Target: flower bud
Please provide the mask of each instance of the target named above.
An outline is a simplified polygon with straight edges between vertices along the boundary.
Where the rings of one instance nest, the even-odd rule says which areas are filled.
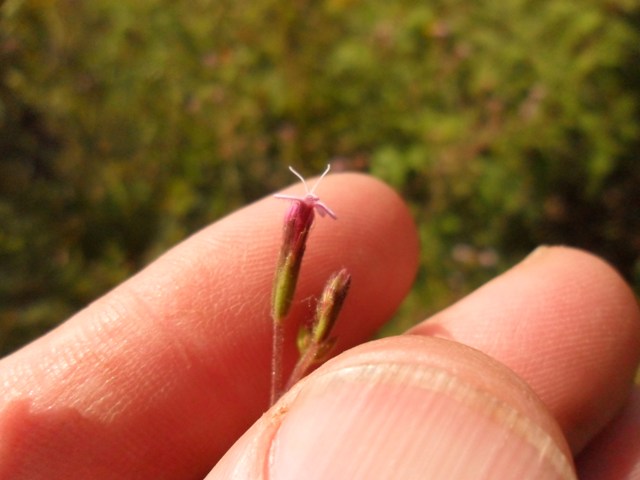
[[[311,341],[319,345],[326,344],[331,341],[330,335],[341,309],[348,292],[351,282],[351,276],[345,268],[333,274],[327,282],[316,309],[316,317],[312,326]]]

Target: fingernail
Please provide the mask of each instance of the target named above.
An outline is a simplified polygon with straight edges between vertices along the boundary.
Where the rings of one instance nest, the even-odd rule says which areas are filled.
[[[352,366],[318,376],[304,386],[290,406],[272,441],[268,469],[270,479],[317,479],[338,478],[361,479],[397,478],[552,479],[576,479],[570,461],[548,433],[521,412],[474,385],[465,383],[448,371],[432,366],[399,364]]]

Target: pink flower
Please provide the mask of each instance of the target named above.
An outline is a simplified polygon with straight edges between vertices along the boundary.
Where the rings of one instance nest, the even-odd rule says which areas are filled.
[[[278,194],[274,197],[293,201],[285,217],[283,235],[283,243],[281,247],[272,294],[272,315],[275,322],[282,322],[288,313],[295,290],[308,235],[314,220],[314,211],[318,211],[321,216],[328,215],[333,219],[337,218],[334,212],[322,202],[314,192],[320,182],[329,171],[331,167],[328,165],[325,171],[310,190],[303,177],[290,166],[290,170],[303,182],[306,193],[304,197],[300,197]]]
[[[290,308],[306,246],[306,241],[314,219],[314,208],[305,202],[299,201],[294,201],[287,212],[284,223],[283,240],[278,261],[272,296],[272,314],[274,321],[282,322],[286,316]]]
[[[330,170],[330,165],[327,165],[327,167],[321,176],[310,190],[303,177],[294,169],[290,165],[289,170],[302,181],[305,188],[306,193],[304,197],[293,196],[289,195],[279,194],[273,196],[277,198],[297,201],[302,202],[316,209],[321,216],[329,215],[332,219],[338,219],[335,214],[327,205],[323,203],[315,193],[315,190],[323,178]]]

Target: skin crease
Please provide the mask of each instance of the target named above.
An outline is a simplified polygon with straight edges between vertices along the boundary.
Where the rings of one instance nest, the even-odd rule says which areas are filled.
[[[636,440],[640,438],[640,386],[636,385],[631,398],[625,407],[619,414],[588,446],[577,459],[577,466],[581,479],[585,480],[634,479],[640,478],[640,443]]]
[[[269,198],[243,209],[187,239],[138,274],[47,335],[0,361],[0,478],[203,478],[235,441],[265,411],[269,387],[269,295],[280,239],[281,219],[288,206]],[[551,248],[542,251],[453,306],[410,331],[414,337],[442,337],[433,341],[462,343],[493,358],[527,382],[541,401],[530,412],[532,417],[555,423],[576,455],[613,419],[627,400],[640,353],[640,313],[630,289],[607,264],[587,253],[565,248]],[[333,269],[347,267],[353,275],[353,285],[337,327],[337,353],[364,341],[389,318],[411,286],[417,265],[418,245],[415,228],[405,205],[391,189],[364,174],[327,175],[317,192],[339,219],[316,219],[303,266],[297,299],[307,299],[318,293]],[[312,306],[300,300],[292,311],[292,324],[306,317]],[[333,362],[348,362],[363,350],[348,351]],[[267,454],[271,444],[267,441],[255,445],[257,456]],[[404,352],[391,338],[379,349]],[[282,193],[301,196],[301,184]],[[294,352],[290,350],[285,361],[291,368]],[[597,458],[603,450],[588,451]],[[252,441],[249,433],[239,443]]]

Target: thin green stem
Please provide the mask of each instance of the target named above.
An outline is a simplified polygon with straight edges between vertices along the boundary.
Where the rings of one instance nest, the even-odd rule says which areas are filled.
[[[284,322],[274,319],[272,320],[273,330],[272,339],[271,380],[270,405],[273,405],[279,398],[282,394],[283,376],[284,335]]]

